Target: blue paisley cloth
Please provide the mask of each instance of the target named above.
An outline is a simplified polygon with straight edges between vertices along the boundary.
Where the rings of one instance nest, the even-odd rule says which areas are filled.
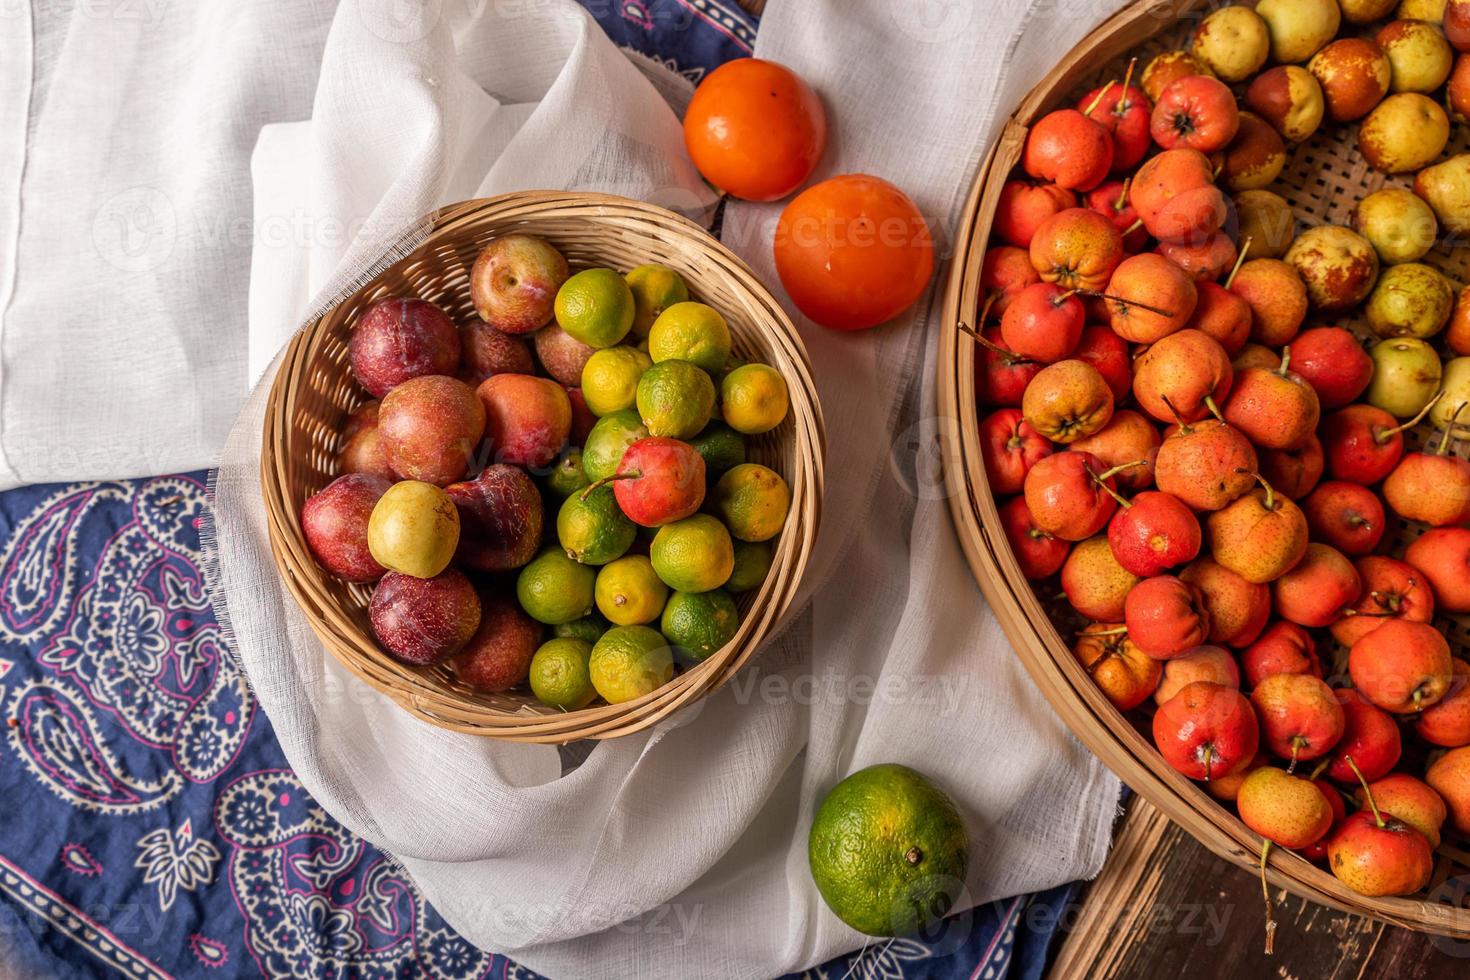
[[[314,802],[288,767],[270,725],[226,648],[205,591],[200,536],[208,503],[204,473],[145,480],[29,487],[0,494],[0,869],[0,977],[330,977],[533,978],[537,975],[502,956],[479,950],[452,932],[390,859],[342,827]],[[1034,978],[1044,971],[1048,947],[1075,907],[1073,885],[976,909],[947,920],[936,935],[873,941],[864,949],[807,972],[820,980]],[[757,24],[731,0],[582,0],[616,42],[698,82],[713,66],[751,53]]]

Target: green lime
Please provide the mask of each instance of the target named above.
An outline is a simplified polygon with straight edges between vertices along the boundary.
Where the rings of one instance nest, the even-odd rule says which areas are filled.
[[[590,481],[585,474],[583,466],[583,455],[580,449],[573,447],[566,450],[552,467],[546,478],[546,486],[557,498],[565,498],[589,486]]]
[[[542,644],[533,655],[529,670],[529,684],[534,695],[544,704],[566,710],[577,710],[589,704],[597,695],[590,678],[589,663],[593,644],[583,639],[567,638],[555,638]]]
[[[701,593],[674,592],[665,605],[660,623],[660,630],[670,642],[683,649],[701,661],[728,643],[735,634],[739,624],[739,613],[731,595],[721,588]]]
[[[773,550],[769,541],[751,542],[737,540],[733,542],[734,556],[734,569],[724,587],[732,592],[738,593],[757,588],[765,579],[771,567],[773,559]]]
[[[612,486],[604,485],[569,496],[561,506],[556,520],[558,540],[568,556],[583,564],[598,565],[606,564],[626,552],[636,537],[636,526],[619,510]]]
[[[746,541],[763,541],[774,537],[782,529],[791,501],[790,490],[784,479],[774,471],[759,464],[745,463],[732,468],[719,479],[712,495],[713,510],[725,521],[734,537]]]
[[[556,322],[564,331],[583,343],[596,348],[607,348],[619,343],[631,328],[635,310],[633,296],[625,280],[612,269],[594,268],[579,272],[566,280],[558,291],[554,303]]]
[[[826,903],[842,921],[861,932],[876,936],[906,936],[947,913],[963,885],[968,863],[968,837],[960,815],[952,801],[917,771],[898,764],[879,764],[855,772],[832,788],[820,806],[809,832],[808,853],[812,877]]]
[[[597,693],[610,703],[621,703],[649,694],[673,678],[673,653],[664,637],[654,629],[640,625],[613,626],[593,646],[590,661],[590,676]]]
[[[600,615],[594,613],[566,623],[556,625],[552,627],[552,632],[555,637],[580,639],[592,644],[609,628],[609,623]]]
[[[582,450],[583,469],[588,480],[594,482],[615,474],[626,450],[631,444],[650,435],[649,431],[642,423],[637,412],[633,410],[624,410],[604,416],[597,421],[589,433]]]
[[[746,449],[744,439],[740,434],[721,422],[713,421],[689,442],[705,460],[706,480],[712,480],[735,466],[746,461]]]
[[[716,518],[706,514],[696,514],[690,517],[668,524],[659,529],[650,548],[650,560],[660,579],[677,591],[694,593],[705,592],[718,587],[729,579],[734,564],[732,540],[728,531]]]
[[[632,269],[625,277],[635,300],[635,315],[632,331],[642,338],[647,336],[654,321],[668,307],[688,300],[687,286],[676,271],[657,264],[645,264]]]
[[[594,569],[578,563],[556,548],[547,548],[520,571],[516,586],[517,598],[525,612],[537,621],[551,625],[563,624],[587,615],[592,610],[596,573]]]
[[[725,320],[719,312],[706,304],[695,302],[681,302],[668,307],[654,322],[648,335],[650,355],[655,363],[674,360],[690,361],[708,372],[722,371],[731,353],[731,336]]]
[[[590,411],[598,417],[635,407],[638,382],[642,375],[652,364],[649,355],[634,348],[621,345],[598,351],[591,356],[583,367],[581,375],[581,387],[584,399]]]
[[[636,396],[637,410],[650,435],[686,440],[698,434],[710,420],[715,402],[715,388],[710,376],[695,364],[681,360],[666,360],[655,364],[644,373],[638,384]]]
[[[774,429],[786,416],[789,406],[789,398],[785,380],[775,369],[763,364],[748,364],[734,369],[724,376],[721,383],[721,408],[724,419],[733,428],[741,433],[758,434]]]
[[[622,557],[608,564],[599,572],[595,586],[595,602],[600,612],[611,622],[618,625],[635,625],[649,623],[657,619],[669,595],[668,588],[655,572],[649,558],[640,555]]]

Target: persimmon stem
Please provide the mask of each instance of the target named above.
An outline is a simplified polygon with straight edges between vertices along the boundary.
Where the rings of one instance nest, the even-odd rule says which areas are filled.
[[[1079,289],[1077,292],[1090,297],[1105,299],[1126,306],[1131,306],[1140,308],[1166,318],[1173,318],[1177,313],[1159,307],[1126,298],[1097,291]]]
[[[1367,782],[1356,763],[1349,754],[1342,757],[1352,770],[1363,788],[1364,794],[1375,820],[1376,826],[1381,829],[1385,827],[1386,823],[1377,807]]]
[[[1230,289],[1234,279],[1245,261],[1248,253],[1253,243],[1253,236],[1246,236],[1241,243],[1236,261],[1229,275],[1223,284],[1225,289]]]
[[[635,470],[622,473],[616,473],[598,480],[591,484],[579,494],[579,500],[585,501],[592,492],[615,481],[630,479],[636,479],[642,476],[641,471]]]
[[[1264,955],[1274,955],[1274,941],[1277,924],[1274,918],[1274,907],[1267,878],[1267,860],[1273,842],[1267,837],[1263,842],[1260,857],[1259,867],[1265,910],[1265,928]]]
[[[1379,431],[1372,434],[1375,444],[1381,445],[1387,442],[1389,437],[1412,428],[1422,421],[1432,409],[1447,393],[1447,389],[1440,389],[1411,419],[1392,428]]]
[[[1092,112],[1116,83],[1110,79],[1102,88],[1087,107],[1083,111],[1083,115],[1090,118]]]

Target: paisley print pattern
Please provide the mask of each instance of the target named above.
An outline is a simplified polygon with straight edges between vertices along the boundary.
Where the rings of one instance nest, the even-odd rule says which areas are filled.
[[[27,488],[0,494],[0,797],[0,976],[63,976],[336,978],[389,977],[537,979],[536,973],[499,955],[478,950],[450,929],[391,860],[345,829],[315,803],[289,768],[216,623],[202,576],[200,530],[209,505],[203,473],[144,480]],[[1040,976],[1048,942],[1073,893],[1068,887],[955,916],[936,935],[877,942],[804,974],[812,980]],[[582,0],[613,40],[696,82],[724,60],[751,54],[757,22],[732,0]]]

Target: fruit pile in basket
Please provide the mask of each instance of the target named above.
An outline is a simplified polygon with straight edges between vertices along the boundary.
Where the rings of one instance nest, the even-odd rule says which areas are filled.
[[[1162,760],[1228,803],[1267,841],[1325,863],[1347,886],[1367,895],[1411,895],[1428,885],[1443,827],[1470,835],[1470,663],[1457,658],[1433,618],[1470,612],[1470,467],[1453,449],[1470,430],[1470,291],[1424,260],[1470,228],[1470,154],[1443,156],[1455,124],[1470,112],[1469,0],[1406,4],[1434,19],[1369,23],[1391,13],[1392,2],[1267,0],[1211,11],[1194,30],[1190,48],[1155,56],[1132,84],[1136,66],[1033,124],[1016,174],[1002,188],[981,276],[986,292],[974,336],[983,463],[1019,568],[1045,592],[1058,592],[1081,620],[1073,653],[1119,710],[1153,710],[1151,729]],[[1296,145],[1331,123],[1358,122],[1357,147],[1387,184],[1358,202],[1351,227],[1322,225],[1299,231],[1288,201],[1269,190]],[[1401,555],[1387,553],[1422,530]]]
[[[350,583],[375,583],[369,609],[372,632],[386,653],[413,666],[447,663],[459,681],[481,691],[500,692],[526,684],[542,703],[573,711],[600,697],[613,704],[644,696],[673,678],[676,662],[697,663],[733,639],[740,619],[734,595],[760,586],[772,564],[772,541],[784,524],[792,495],[780,473],[746,459],[746,438],[779,426],[788,411],[787,385],[776,369],[733,356],[729,329],[720,311],[691,299],[680,275],[660,265],[643,265],[623,275],[604,267],[571,272],[562,253],[540,238],[509,234],[486,244],[470,271],[470,291],[478,318],[460,325],[435,304],[413,297],[384,298],[362,313],[352,332],[348,352],[354,378],[370,397],[348,419],[337,464],[343,475],[304,503],[300,517],[307,544],[321,567]]]

